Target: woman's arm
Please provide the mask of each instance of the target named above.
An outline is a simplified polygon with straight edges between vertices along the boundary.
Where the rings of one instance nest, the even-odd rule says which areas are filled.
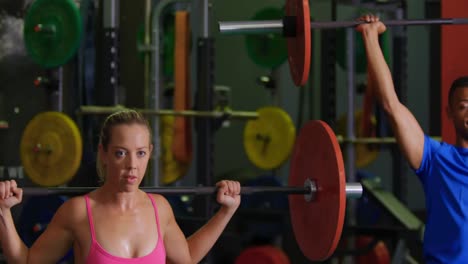
[[[164,239],[168,263],[199,263],[208,253],[217,241],[240,204],[240,183],[233,181],[222,181],[217,183],[218,190],[217,195],[217,202],[222,205],[216,214],[203,226],[196,232],[187,239],[185,237],[176,222],[171,208],[167,201],[164,203],[165,211],[169,215],[168,223],[165,230]]]

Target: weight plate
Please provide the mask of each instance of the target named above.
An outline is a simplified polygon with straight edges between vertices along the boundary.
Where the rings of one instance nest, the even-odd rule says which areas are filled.
[[[79,129],[73,121],[65,114],[58,112],[44,112],[35,116],[27,125],[22,136],[20,146],[20,156],[27,176],[35,183],[42,186],[55,186],[63,184],[71,180],[77,171],[80,165],[82,157],[82,140]]]

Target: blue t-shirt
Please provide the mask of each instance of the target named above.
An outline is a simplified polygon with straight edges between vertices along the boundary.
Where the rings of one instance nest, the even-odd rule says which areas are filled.
[[[422,160],[420,167],[414,172],[419,176],[424,188],[426,199],[427,217],[424,238],[424,256],[426,263],[468,263],[468,148],[457,147],[443,142],[438,142],[425,135],[424,148]]]

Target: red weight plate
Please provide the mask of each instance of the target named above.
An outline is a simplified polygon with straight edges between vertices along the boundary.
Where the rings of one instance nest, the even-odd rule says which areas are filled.
[[[368,254],[356,256],[355,263],[360,264],[372,263],[385,264],[391,264],[391,259],[390,254],[388,249],[383,241],[378,241],[374,247]],[[359,236],[356,240],[356,247],[359,249],[365,248],[369,246],[369,244],[373,242],[373,237],[367,236]]]
[[[296,17],[296,36],[287,38],[288,54],[288,60],[291,74],[294,82],[297,86],[301,86],[305,85],[309,75],[311,54],[311,36],[310,19],[309,0],[287,0],[286,5],[286,16],[292,16]]]
[[[264,246],[256,246],[245,249],[235,260],[235,264],[290,264],[289,258],[282,250],[278,248],[273,246],[266,245]]]
[[[309,202],[301,195],[289,195],[289,201],[291,222],[297,243],[305,256],[312,261],[324,260],[330,257],[335,250],[340,238],[344,222],[346,199],[346,186],[344,165],[341,151],[336,136],[328,125],[322,121],[309,121],[300,131],[295,146],[290,167],[289,186],[303,186],[307,178],[315,182],[318,190],[315,195],[315,199]]]

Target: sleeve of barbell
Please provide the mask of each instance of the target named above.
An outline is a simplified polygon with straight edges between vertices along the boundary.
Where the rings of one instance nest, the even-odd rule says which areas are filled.
[[[256,20],[254,21],[246,21],[224,22],[219,22],[219,29],[221,33],[226,34],[255,34],[278,33],[283,33],[283,22],[280,20]]]
[[[361,183],[347,183],[346,186],[346,197],[352,199],[357,199],[361,197],[363,192],[363,188]]]

